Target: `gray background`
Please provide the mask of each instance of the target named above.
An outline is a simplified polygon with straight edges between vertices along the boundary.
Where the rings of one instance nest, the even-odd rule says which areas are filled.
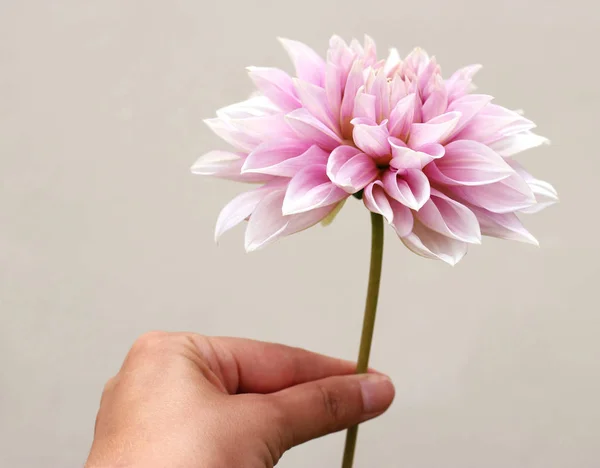
[[[599,268],[598,193],[600,166],[597,142],[600,101],[598,49],[600,20],[591,0],[482,1],[478,0],[365,1],[164,1],[2,0],[0,8],[0,463],[4,467],[81,467],[90,444],[95,413],[104,381],[115,372],[135,337],[150,329],[186,330],[278,341],[348,358],[356,356],[368,264],[369,215],[358,202],[348,203],[332,227],[311,229],[254,254],[244,254],[241,228],[227,235],[218,247],[211,241],[217,212],[243,186],[191,176],[188,168],[199,154],[222,145],[201,122],[219,107],[245,98],[252,89],[243,67],[253,65],[291,66],[275,37],[279,35],[305,41],[323,54],[332,32],[349,39],[371,33],[382,52],[395,45],[405,54],[417,44],[439,57],[446,74],[463,65],[481,61],[485,66],[476,79],[479,89],[509,108],[523,108],[554,145],[528,152],[520,159],[535,175],[556,184],[562,203],[525,221],[543,247],[487,239],[454,268],[414,256],[388,231],[381,302],[371,363],[392,376],[398,389],[394,405],[384,417],[361,428],[356,467],[467,468],[588,468],[600,466]],[[338,433],[288,452],[280,467],[338,467],[344,436]]]

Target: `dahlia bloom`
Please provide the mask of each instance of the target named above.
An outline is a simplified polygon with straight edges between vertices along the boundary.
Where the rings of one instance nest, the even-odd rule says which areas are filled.
[[[247,219],[245,246],[248,251],[259,249],[281,237],[303,230],[320,222],[328,223],[351,195],[362,200],[368,210],[382,215],[409,249],[420,255],[455,264],[465,255],[469,244],[479,244],[483,235],[538,244],[521,223],[516,214],[535,212],[557,201],[557,193],[549,183],[534,178],[511,158],[518,153],[548,141],[532,132],[535,124],[518,113],[493,103],[491,95],[473,94],[472,77],[481,67],[477,65],[465,67],[444,80],[436,59],[417,47],[403,61],[394,48],[385,60],[377,60],[375,43],[367,36],[363,46],[353,40],[348,46],[341,38],[333,36],[325,60],[306,45],[292,40],[280,40],[294,63],[297,78],[277,68],[249,67],[249,74],[259,91],[251,99],[217,110],[217,117],[205,122],[219,136],[234,147],[234,151],[212,151],[198,159],[191,171],[197,173],[261,185],[234,198],[222,211],[217,221],[216,237]]]

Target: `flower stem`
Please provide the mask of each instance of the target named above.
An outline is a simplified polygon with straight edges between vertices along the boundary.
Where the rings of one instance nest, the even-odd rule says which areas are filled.
[[[384,234],[383,227],[383,217],[379,214],[371,213],[372,236],[371,243],[371,256],[367,295],[363,323],[359,354],[356,373],[366,373],[368,369],[368,365],[373,335],[379,292],[382,266]],[[358,430],[358,426],[352,426],[347,432],[343,459],[342,468],[352,468],[357,437]]]

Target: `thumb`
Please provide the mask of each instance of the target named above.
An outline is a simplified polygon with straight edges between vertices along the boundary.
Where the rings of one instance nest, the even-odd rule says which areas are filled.
[[[337,376],[298,385],[267,396],[277,408],[279,413],[277,432],[280,438],[283,434],[284,450],[318,437],[344,429],[377,416],[384,412],[392,403],[395,392],[393,384],[389,378],[380,374],[361,374],[359,375]]]

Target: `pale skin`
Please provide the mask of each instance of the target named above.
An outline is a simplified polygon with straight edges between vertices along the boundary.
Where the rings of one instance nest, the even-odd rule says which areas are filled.
[[[152,332],[142,336],[133,345],[117,375],[109,380],[104,389],[96,421],[94,439],[85,468],[232,468],[269,468],[274,466],[288,449],[318,437],[342,430],[380,415],[389,407],[394,397],[394,388],[388,377],[374,371],[364,375],[354,375],[355,363],[281,345],[236,338],[209,337],[191,333]]]

